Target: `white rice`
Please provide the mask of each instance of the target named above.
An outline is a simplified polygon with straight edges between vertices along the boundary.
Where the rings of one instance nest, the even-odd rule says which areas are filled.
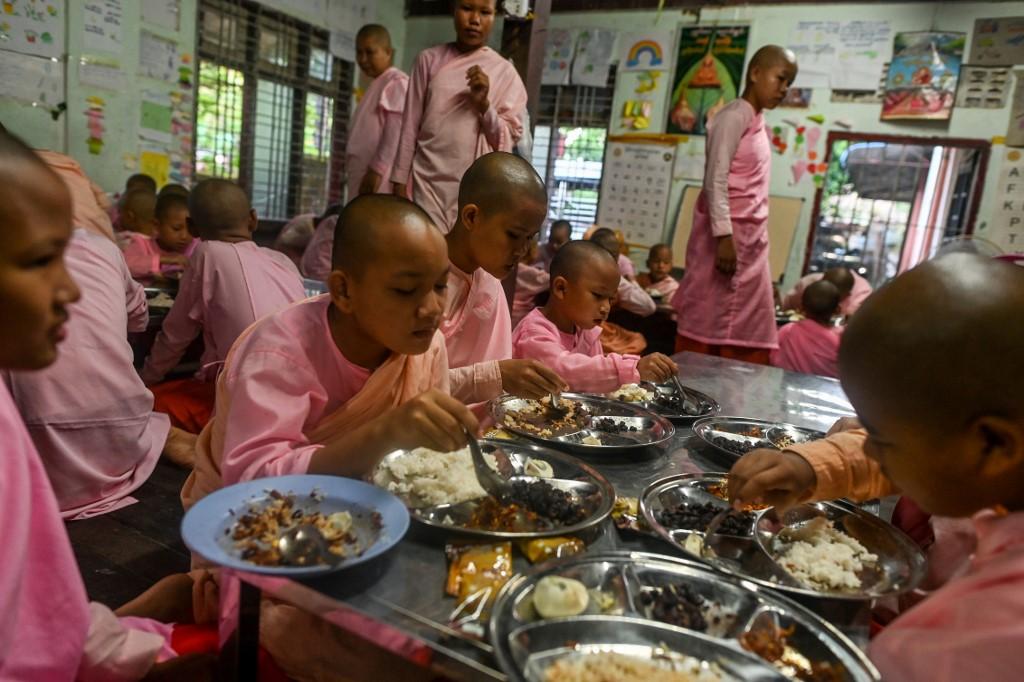
[[[487,496],[476,477],[469,448],[443,453],[424,448],[417,448],[402,456],[381,463],[373,474],[373,483],[397,495],[413,508],[417,508],[445,504],[455,504]],[[529,459],[523,473],[530,476],[552,477],[551,465],[541,460]],[[484,453],[485,459],[494,467],[492,455]]]
[[[863,584],[858,574],[867,566],[874,565],[878,559],[877,555],[871,554],[860,542],[839,530],[825,517],[817,517],[798,529],[786,531],[786,539],[792,539],[791,543],[786,544],[777,557],[777,562],[797,580],[815,589],[825,591],[858,591]]]
[[[643,388],[637,384],[625,384],[609,395],[610,398],[627,402],[643,402],[652,400],[655,396],[654,393]]]
[[[640,658],[613,652],[601,652],[575,657],[561,658],[545,669],[544,682],[723,682],[727,678],[715,663],[703,663],[696,658],[673,653],[670,658]]]

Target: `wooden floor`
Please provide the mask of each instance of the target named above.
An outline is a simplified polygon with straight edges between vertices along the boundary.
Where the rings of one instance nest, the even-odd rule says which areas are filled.
[[[89,598],[115,608],[139,594],[165,576],[187,571],[189,567],[189,554],[180,537],[180,525],[183,514],[179,494],[188,472],[160,462],[148,481],[134,493],[137,503],[108,514],[89,519],[67,522],[67,528]]]

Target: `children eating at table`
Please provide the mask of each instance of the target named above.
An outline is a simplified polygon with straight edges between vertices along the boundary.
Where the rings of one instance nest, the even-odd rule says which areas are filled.
[[[179,277],[199,242],[188,231],[189,202],[187,198],[177,193],[168,193],[156,199],[152,217],[151,237],[145,238],[134,237],[124,246],[124,256],[133,277],[146,284],[171,277]]]

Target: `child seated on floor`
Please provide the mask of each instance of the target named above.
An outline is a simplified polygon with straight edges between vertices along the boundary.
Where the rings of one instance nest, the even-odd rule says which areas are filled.
[[[865,428],[843,431],[820,441],[792,446],[781,452],[762,450],[744,455],[730,473],[729,493],[735,504],[760,501],[785,509],[797,502],[845,497],[863,500],[900,491],[933,518],[934,542],[929,551],[932,592],[906,610],[873,639],[867,652],[885,680],[923,682],[938,679],[999,681],[1017,680],[1024,665],[1024,522],[1024,354],[1024,269],[973,255],[953,254],[924,264],[900,276],[867,299],[843,333],[839,361],[841,383]],[[955,519],[969,519],[974,531],[963,544],[955,534],[939,532]]]
[[[467,433],[476,433],[479,423],[467,407],[448,394],[448,367],[443,334],[439,334],[450,267],[444,237],[421,209],[408,200],[391,195],[374,194],[357,197],[343,211],[337,223],[334,268],[328,280],[330,293],[307,299],[254,323],[236,342],[217,381],[217,411],[198,440],[196,468],[181,492],[186,508],[223,485],[275,475],[307,473],[357,477],[365,476],[391,451],[425,446],[442,452],[464,447]],[[308,664],[295,648],[308,648],[293,620],[303,616],[283,605],[273,606],[292,616],[277,618],[264,609],[264,644],[290,676],[309,679],[290,668]],[[231,589],[221,585],[221,614],[232,613]],[[221,635],[230,632],[231,623],[224,622]],[[334,659],[335,671],[345,666]],[[349,652],[344,658],[357,657],[359,652]]]
[[[198,243],[188,231],[189,200],[177,193],[168,193],[157,197],[152,222],[152,236],[148,238],[134,237],[124,248],[125,258],[133,277],[144,284],[170,277],[179,277]]]
[[[680,283],[671,276],[673,265],[673,255],[669,244],[656,244],[650,249],[647,261],[648,272],[640,274],[637,278],[637,283],[649,293],[654,292],[660,293],[659,300],[670,307],[670,302]]]
[[[803,290],[801,309],[806,319],[783,326],[779,331],[779,348],[772,351],[770,361],[772,365],[792,371],[838,378],[838,358],[840,342],[840,330],[832,324],[832,319],[839,311],[841,300],[839,289],[829,281],[820,280],[808,286]]]
[[[208,421],[213,406],[216,374],[238,336],[256,320],[305,297],[301,278],[292,261],[280,252],[258,246],[251,238],[259,222],[246,194],[237,184],[221,179],[210,179],[199,183],[188,199],[188,221],[190,229],[201,239],[182,278],[177,295],[142,369],[141,376],[156,396],[155,411],[169,413],[173,425],[197,434]],[[179,362],[187,349],[201,331],[203,338],[204,350],[199,371],[195,377],[160,383]],[[181,197],[169,195],[174,201]]]
[[[5,384],[0,381],[0,437],[5,445],[0,461],[0,534],[7,550],[0,566],[0,600],[4,615],[0,622],[0,680],[137,680],[149,675],[165,674],[161,679],[210,679],[210,671],[181,669],[191,663],[187,658],[178,659],[170,644],[171,626],[140,618],[118,619],[107,606],[89,602],[48,477]],[[0,350],[0,370],[30,371],[43,369],[57,360],[70,305],[79,300],[79,290],[65,268],[62,252],[72,237],[71,197],[63,182],[26,146],[0,129],[0,223],[4,228],[4,239],[0,241],[0,316],[6,327]],[[173,667],[183,676],[170,678]]]
[[[537,359],[550,367],[567,380],[573,390],[604,393],[613,391],[622,385],[642,381],[663,382],[676,375],[678,368],[669,357],[656,353],[641,358],[635,355],[605,354],[600,343],[602,331],[600,324],[606,320],[621,277],[615,261],[606,250],[592,242],[574,241],[563,246],[555,256],[550,269],[551,284],[549,300],[543,308],[537,308],[527,315],[513,333],[513,357]]]
[[[538,296],[548,291],[550,280],[547,269],[536,265],[539,261],[537,257],[538,247],[534,241],[519,263],[516,272],[516,282],[511,311],[511,323],[513,330],[523,318],[531,311],[537,307]]]

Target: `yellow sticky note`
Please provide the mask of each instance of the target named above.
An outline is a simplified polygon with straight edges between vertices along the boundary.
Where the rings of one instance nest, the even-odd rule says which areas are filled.
[[[158,187],[163,187],[168,181],[170,162],[168,154],[150,151],[144,151],[140,154],[139,167],[139,172],[148,175],[154,179]]]

